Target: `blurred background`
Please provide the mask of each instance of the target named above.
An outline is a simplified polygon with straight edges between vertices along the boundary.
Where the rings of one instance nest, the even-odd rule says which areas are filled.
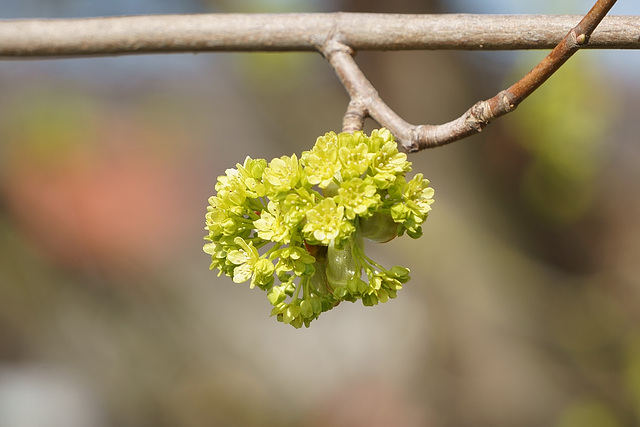
[[[410,266],[413,278],[396,299],[371,309],[350,303],[325,314],[308,329],[295,330],[269,317],[270,307],[264,293],[208,271],[209,259],[202,251],[206,205],[217,177],[249,155],[269,159],[310,149],[317,136],[340,128],[348,98],[331,69],[317,53],[158,55],[81,59],[0,61],[0,427],[213,426],[503,426],[614,427],[640,424],[640,159],[640,51],[580,52],[515,112],[495,122],[480,135],[442,148],[410,155],[415,170],[427,176],[436,190],[436,202],[419,241],[405,238],[367,248],[384,264]],[[409,122],[438,124],[455,118],[475,102],[492,96],[534,66],[547,52],[360,52],[356,59],[387,102]],[[381,0],[5,0],[0,3],[0,18],[47,18],[160,13],[339,11],[417,13],[586,13],[591,1]],[[640,3],[622,0],[611,14],[640,14]]]

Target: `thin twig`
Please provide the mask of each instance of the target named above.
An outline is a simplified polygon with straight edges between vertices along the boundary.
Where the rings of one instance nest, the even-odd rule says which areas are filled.
[[[371,117],[392,132],[405,151],[414,152],[447,144],[480,132],[494,119],[512,111],[541,85],[579,49],[587,45],[593,32],[617,0],[598,0],[594,6],[576,26],[572,28],[551,52],[537,66],[521,79],[510,87],[487,100],[478,102],[457,119],[441,125],[412,125],[406,122],[384,103],[373,86],[366,78],[353,59],[351,49],[336,40],[330,40],[322,46],[321,51],[334,69],[350,96],[351,100],[350,107],[343,123],[343,130],[352,131],[358,128],[366,117]]]
[[[99,18],[61,19],[0,20],[0,57],[81,56],[181,52],[242,51],[312,51],[331,37],[355,50],[460,49],[467,50],[501,50],[553,48],[581,17],[564,15],[551,16],[537,15],[477,15],[465,14],[417,15],[350,13],[312,14],[215,14],[132,16]],[[605,19],[593,35],[587,47],[614,49],[640,49],[640,16],[613,16]]]
[[[353,51],[347,46],[334,40],[330,40],[319,49],[333,68],[349,95],[351,100],[343,121],[343,131],[348,132],[362,129],[366,117],[371,117],[383,126],[390,130],[398,141],[406,141],[411,139],[410,130],[413,126],[400,117],[383,101],[374,87],[365,76],[353,58]]]

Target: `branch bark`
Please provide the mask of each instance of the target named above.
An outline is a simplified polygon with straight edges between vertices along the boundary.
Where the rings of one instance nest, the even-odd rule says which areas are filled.
[[[135,16],[77,19],[29,20],[0,20],[0,57],[15,57],[77,56],[158,53],[231,51],[313,51],[331,39],[358,50],[456,49],[461,50],[501,50],[553,48],[582,16],[504,15],[472,15],[466,14],[416,15],[351,13],[337,13],[320,14],[216,14]],[[640,49],[640,16],[614,16],[604,19],[585,47],[609,49]]]
[[[343,131],[351,132],[361,128],[365,118],[370,117],[391,131],[406,152],[414,152],[447,144],[480,132],[493,120],[512,111],[541,85],[575,53],[581,48],[588,45],[595,29],[617,0],[598,0],[593,7],[576,26],[572,28],[550,53],[532,70],[513,85],[489,99],[476,103],[461,116],[453,121],[439,125],[413,125],[406,122],[384,103],[373,86],[366,78],[355,62],[350,48],[336,40],[330,40],[321,47],[321,51],[334,69],[349,94],[351,101],[343,122]]]

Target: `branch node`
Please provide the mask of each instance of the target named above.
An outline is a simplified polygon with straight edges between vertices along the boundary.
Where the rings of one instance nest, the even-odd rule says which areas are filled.
[[[580,33],[582,34],[577,35],[576,40],[576,44],[579,45],[583,45],[587,43],[588,39],[587,35],[584,33]]]
[[[407,153],[414,153],[424,149],[434,147],[438,145],[433,131],[435,126],[429,125],[417,125],[411,129],[409,141],[403,141],[403,147]]]
[[[499,93],[499,111],[493,111],[493,117],[491,118],[497,117],[510,112],[516,109],[518,104],[518,100],[516,96],[508,90],[504,90]]]
[[[333,37],[329,37],[323,45],[318,47],[320,51],[328,61],[332,55],[339,52],[346,53],[351,56],[354,56],[355,52],[352,48],[345,44],[340,42]]]
[[[571,30],[566,39],[567,44],[569,50],[577,49],[587,44],[590,37],[581,29],[580,30],[580,25]]]
[[[479,101],[470,108],[469,113],[465,119],[465,126],[478,132],[481,132],[491,120],[494,116],[492,109],[488,101]]]

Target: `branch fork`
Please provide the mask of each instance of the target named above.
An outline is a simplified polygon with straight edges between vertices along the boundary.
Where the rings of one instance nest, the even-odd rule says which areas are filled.
[[[354,59],[355,50],[339,40],[339,34],[334,31],[318,49],[334,70],[351,98],[343,118],[343,132],[352,132],[363,129],[365,119],[369,117],[373,119],[392,133],[404,151],[410,153],[441,146],[481,132],[493,120],[512,111],[539,87],[576,52],[587,44],[592,33],[617,0],[598,0],[595,4],[579,23],[569,31],[566,35],[544,59],[533,69],[510,87],[501,91],[492,98],[478,102],[456,119],[440,125],[414,125],[407,122],[396,113],[382,100],[377,91],[358,66]]]

